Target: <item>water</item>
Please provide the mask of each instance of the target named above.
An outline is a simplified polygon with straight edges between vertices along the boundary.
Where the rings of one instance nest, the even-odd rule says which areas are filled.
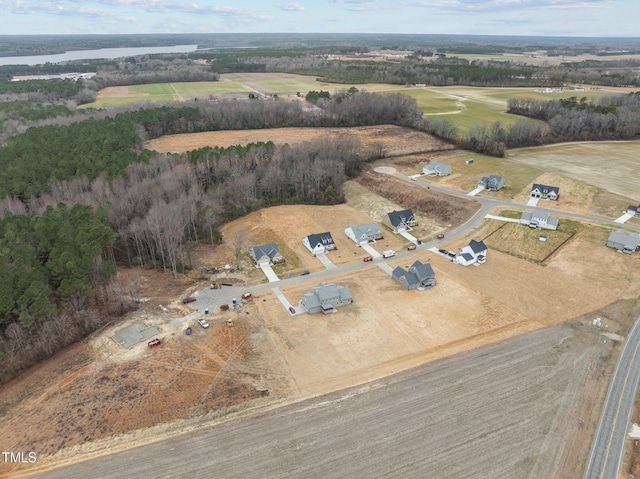
[[[0,57],[0,66],[11,65],[28,65],[30,66],[48,63],[57,63],[66,61],[77,60],[110,59],[148,54],[177,53],[186,53],[195,51],[198,45],[179,45],[177,46],[155,47],[110,48],[90,50],[69,51],[61,54],[11,57]]]

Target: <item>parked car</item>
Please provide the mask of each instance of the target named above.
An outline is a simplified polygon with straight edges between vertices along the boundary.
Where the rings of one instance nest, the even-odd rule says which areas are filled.
[[[439,253],[446,255],[448,255],[448,251],[445,249],[439,249],[439,251],[438,249]]]
[[[308,275],[310,274],[309,270],[304,270],[299,274],[302,275]]]
[[[192,329],[191,327],[187,327],[186,331],[186,335],[191,335],[192,333]]]
[[[190,295],[190,297],[184,298],[182,302],[184,303],[182,304],[187,304],[193,302],[194,302],[198,299]]]
[[[161,341],[157,338],[154,339],[148,342],[148,347],[151,348],[158,346],[161,344]]]
[[[289,307],[289,310],[291,314],[296,314],[296,312],[295,308],[291,307]]]
[[[438,234],[437,237],[438,240],[444,239],[445,235],[441,233],[442,234]]]
[[[392,257],[396,255],[396,252],[393,250],[388,250],[383,252],[383,257],[386,258]]]
[[[198,319],[198,323],[204,328],[209,328],[209,326],[208,322],[204,319]]]
[[[407,250],[412,251],[412,250],[416,250],[417,246],[414,244],[407,246]]]
[[[248,301],[252,299],[252,293],[248,292],[242,294],[241,299],[244,301]]]
[[[451,251],[448,251],[447,254],[449,257],[454,258],[456,257],[456,253]]]
[[[415,177],[413,177],[412,176],[411,181],[417,181]]]
[[[366,256],[368,257],[364,257],[363,260],[365,262],[369,262],[373,261],[373,257],[371,256]]]

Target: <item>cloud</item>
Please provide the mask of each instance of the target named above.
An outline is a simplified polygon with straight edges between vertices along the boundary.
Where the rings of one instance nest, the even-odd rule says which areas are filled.
[[[360,4],[369,3],[373,3],[377,0],[332,0],[333,3],[344,4]]]
[[[510,11],[565,9],[605,8],[605,5],[611,0],[419,0],[421,1],[403,2],[403,6],[414,7],[431,8],[452,13],[474,13],[487,12],[498,13]]]
[[[290,3],[278,3],[273,5],[278,8],[279,8],[284,11],[303,11],[305,10],[304,6],[303,6],[297,2],[292,2]]]

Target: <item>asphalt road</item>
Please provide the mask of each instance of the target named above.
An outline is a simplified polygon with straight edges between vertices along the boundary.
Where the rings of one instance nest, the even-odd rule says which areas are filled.
[[[583,479],[602,479],[617,478],[621,463],[625,441],[640,375],[640,316],[625,341],[623,349],[618,359],[605,401]]]

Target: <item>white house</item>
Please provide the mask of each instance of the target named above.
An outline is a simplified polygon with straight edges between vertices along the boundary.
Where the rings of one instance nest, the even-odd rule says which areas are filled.
[[[469,245],[465,246],[456,257],[454,261],[458,264],[461,264],[465,266],[476,263],[481,264],[486,261],[487,248],[483,241],[479,241],[471,240]]]
[[[539,184],[533,184],[532,189],[530,193],[530,197],[535,198],[547,199],[552,200],[558,200],[559,196],[559,187],[545,185]]]
[[[358,245],[365,244],[383,238],[383,235],[380,229],[376,223],[370,223],[372,224],[358,225],[360,226],[352,225],[345,229],[346,236],[348,237]]]
[[[434,161],[432,161],[423,167],[423,174],[431,176],[447,176],[452,174],[452,169],[449,165]]]
[[[330,250],[336,249],[336,246],[330,232],[323,233],[317,234],[312,234],[307,236],[303,238],[303,243],[315,257],[318,254],[325,253]]]
[[[534,209],[533,212],[523,212],[520,220],[520,224],[525,224],[533,228],[540,228],[544,229],[557,230],[559,223],[558,218],[550,216],[550,215],[547,211],[540,209]]]

